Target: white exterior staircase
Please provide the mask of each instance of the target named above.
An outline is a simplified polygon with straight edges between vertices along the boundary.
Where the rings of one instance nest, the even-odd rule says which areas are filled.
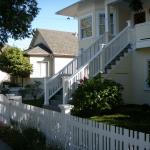
[[[60,90],[62,90],[62,92],[61,97],[59,97],[62,101],[63,104],[66,104],[71,98],[73,93],[77,87],[79,81],[85,77],[90,78],[94,77],[95,76],[99,73],[107,73],[111,69],[112,65],[115,65],[117,61],[127,53],[129,49],[131,49],[132,38],[131,34],[132,34],[130,26],[128,26],[122,31],[108,43],[103,47],[100,45],[104,43],[105,36],[100,37],[99,39],[86,50],[82,52],[82,53],[66,66],[59,72],[51,78],[47,79],[47,81],[45,81],[45,104],[49,104],[49,99],[52,99],[58,92],[61,93]]]

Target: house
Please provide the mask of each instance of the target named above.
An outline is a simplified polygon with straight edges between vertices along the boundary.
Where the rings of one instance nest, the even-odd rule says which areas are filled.
[[[28,83],[32,81],[31,80],[38,80],[43,82],[44,77],[50,77],[57,73],[58,72],[71,61],[76,56],[78,48],[77,38],[75,33],[59,31],[43,29],[37,29],[34,35],[28,50],[25,50],[25,52],[29,58],[29,60],[33,67],[33,71],[30,76],[30,80],[29,79]]]
[[[62,103],[65,104],[71,99],[71,96],[75,89],[77,88],[76,83],[85,76],[92,77],[96,75],[101,72],[104,78],[111,79],[122,84],[124,88],[123,94],[123,98],[125,103],[143,104],[150,104],[150,88],[147,83],[147,79],[150,75],[150,0],[142,0],[143,6],[143,10],[136,12],[132,11],[129,7],[129,4],[123,0],[81,0],[57,12],[60,15],[73,17],[78,20],[78,32],[79,50],[80,52],[70,65],[68,65],[56,76],[47,80],[45,91],[45,105],[49,105],[49,104],[62,90]]]

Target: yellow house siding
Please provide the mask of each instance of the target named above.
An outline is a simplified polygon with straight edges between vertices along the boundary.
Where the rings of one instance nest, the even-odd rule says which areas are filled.
[[[104,75],[105,78],[114,80],[115,81],[123,85],[124,88],[123,93],[123,101],[126,103],[132,103],[132,98],[131,100],[132,95],[131,86],[131,69],[132,63],[131,58],[132,60],[132,55],[130,52],[128,55],[123,58],[119,61],[118,61],[116,65],[113,66],[113,67],[108,74]]]
[[[134,103],[142,104],[146,103],[150,104],[150,90],[147,90],[146,87],[147,70],[147,60],[150,60],[150,48],[146,48],[148,49],[142,49],[134,51],[133,54],[132,60],[133,66],[133,73],[132,71],[133,77],[132,76],[133,86],[133,97]]]

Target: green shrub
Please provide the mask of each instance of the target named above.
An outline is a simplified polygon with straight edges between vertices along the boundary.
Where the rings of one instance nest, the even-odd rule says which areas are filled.
[[[26,104],[38,107],[41,107],[42,108],[44,104],[44,97],[43,96],[38,99],[36,100],[23,100],[23,103]]]
[[[29,84],[24,87],[25,88],[20,89],[19,94],[20,92],[20,94],[24,99],[26,96],[30,96],[32,99],[37,100],[38,97],[40,93],[42,93],[43,90],[42,90],[41,86],[41,82],[39,81],[34,81],[34,83]]]
[[[35,129],[31,128],[22,129],[22,131],[20,131],[16,128],[8,127],[4,127],[4,126],[0,128],[0,139],[7,143],[9,145],[14,149],[12,150],[44,150],[46,149],[45,136],[40,132]]]
[[[41,132],[34,128],[27,128],[23,125],[19,124],[16,122],[12,120],[11,121],[11,128],[10,126],[6,126],[2,124],[0,124],[0,139],[12,147],[13,150],[62,150],[62,148],[59,148],[59,145],[46,145],[46,140],[45,135]]]
[[[22,133],[25,140],[24,140],[26,147],[27,150],[41,150],[45,149],[45,145],[46,145],[45,141],[46,141],[45,137],[42,132],[38,131],[37,129],[31,128],[27,128],[23,129]]]
[[[93,79],[87,79],[81,80],[76,91],[75,91],[73,95],[73,99],[71,103],[74,107],[71,114],[76,115],[83,117],[87,117],[94,114],[98,113],[102,113],[112,109],[118,105],[122,102],[122,96],[121,91],[122,93],[123,88],[120,84],[115,82],[111,80],[102,80],[101,76],[99,75]]]
[[[7,126],[8,127],[4,127],[4,126],[0,128],[0,139],[7,143],[9,145],[14,149],[12,150],[25,150],[25,146],[24,139],[23,135],[16,129],[13,129]]]

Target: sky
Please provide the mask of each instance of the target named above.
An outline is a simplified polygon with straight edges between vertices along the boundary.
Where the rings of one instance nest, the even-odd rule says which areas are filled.
[[[56,12],[80,0],[37,0],[38,4],[39,9],[40,7],[40,11],[39,13],[32,23],[32,28],[38,28],[47,29],[63,31],[76,32],[77,32],[77,20],[76,20],[73,18],[67,19],[67,15],[66,17],[58,15],[55,15]],[[27,49],[30,43],[32,38],[26,38],[26,39],[14,41],[13,39],[9,39],[8,44],[14,46],[18,47],[22,49]]]

